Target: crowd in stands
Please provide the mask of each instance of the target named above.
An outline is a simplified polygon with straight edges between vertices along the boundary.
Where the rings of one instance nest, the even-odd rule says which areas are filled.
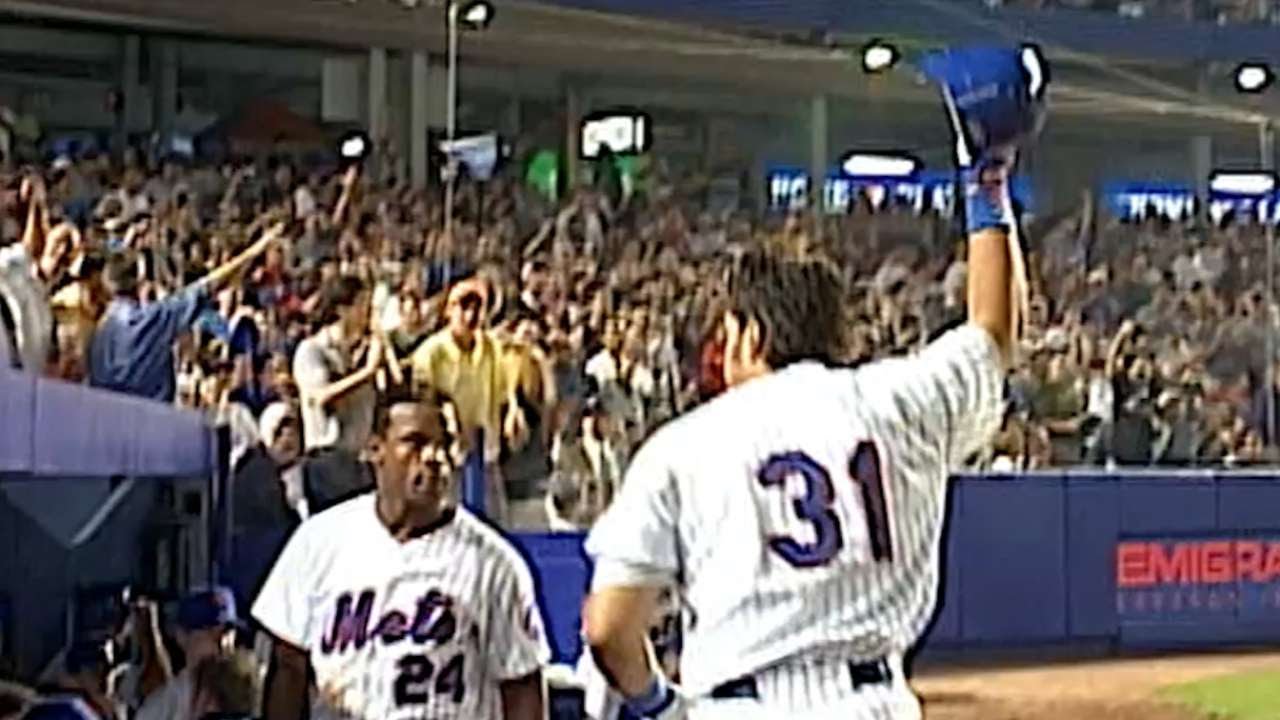
[[[385,171],[356,167],[302,168],[283,158],[206,165],[170,157],[150,165],[132,153],[121,163],[91,155],[5,171],[0,219],[0,359],[24,370],[195,409],[231,430],[235,528],[266,555],[236,559],[260,578],[286,534],[302,519],[371,485],[362,461],[377,393],[439,393],[466,443],[456,451],[484,466],[491,515],[513,527],[587,529],[621,487],[630,454],[655,428],[722,390],[715,336],[720,278],[742,252],[760,247],[793,254],[825,253],[846,272],[849,364],[912,351],[964,318],[965,253],[950,218],[860,203],[844,216],[712,214],[704,210],[704,186],[658,177],[647,192],[630,194],[608,169],[558,203],[508,178],[461,186],[449,236],[438,192],[418,192]],[[1073,213],[1028,222],[1033,288],[1027,332],[1008,384],[1008,412],[1001,434],[974,468],[1015,471],[1071,466],[1239,466],[1275,460],[1280,386],[1268,387],[1268,322],[1275,330],[1277,311],[1267,303],[1265,241],[1259,228],[1233,223],[1122,223],[1094,210],[1088,198]],[[97,688],[101,661],[95,655],[62,681]],[[239,688],[235,666],[203,668],[197,657],[190,670]],[[0,690],[0,709],[31,699]]]
[[[244,523],[276,526],[364,490],[372,482],[361,463],[376,392],[439,392],[451,400],[454,420],[486,467],[493,513],[520,525],[585,528],[618,490],[630,453],[655,427],[717,391],[714,320],[719,278],[738,253],[761,244],[793,253],[825,252],[842,264],[850,284],[848,361],[855,363],[913,350],[962,317],[965,266],[949,219],[894,209],[872,212],[866,203],[815,224],[801,213],[760,219],[744,212],[713,216],[703,210],[697,185],[658,184],[648,196],[625,197],[617,178],[579,189],[558,205],[507,178],[462,187],[452,237],[445,236],[439,194],[415,191],[389,175],[338,167],[302,170],[286,160],[199,165],[171,158],[150,167],[133,154],[121,165],[100,156],[68,158],[6,175],[2,233],[10,252],[25,247],[34,288],[49,301],[45,374],[202,410],[216,423],[231,426]],[[1086,206],[1078,212],[1032,226],[1034,290],[1023,352],[1010,377],[1008,421],[982,466],[1005,471],[1084,465],[1240,465],[1271,459],[1266,336],[1265,257],[1261,231],[1246,226],[1116,222]],[[6,316],[16,338],[23,332],[12,299]]]

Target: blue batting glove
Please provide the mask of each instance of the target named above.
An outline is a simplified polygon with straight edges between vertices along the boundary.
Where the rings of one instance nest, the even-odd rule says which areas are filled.
[[[641,720],[684,720],[687,712],[687,705],[677,688],[673,686],[662,676],[658,674],[643,694],[625,700],[623,716]]]

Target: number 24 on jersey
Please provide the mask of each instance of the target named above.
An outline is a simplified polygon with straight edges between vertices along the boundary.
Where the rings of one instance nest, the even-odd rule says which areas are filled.
[[[769,548],[794,567],[811,568],[823,566],[835,558],[844,546],[844,532],[834,506],[836,495],[830,472],[805,452],[787,452],[773,455],[764,462],[757,474],[757,480],[763,487],[784,490],[787,477],[796,476],[804,482],[804,494],[793,501],[792,506],[797,517],[811,525],[815,536],[814,543],[803,543],[788,535],[771,535],[768,539]],[[873,442],[865,441],[859,443],[848,463],[848,475],[859,490],[868,532],[873,560],[877,562],[892,562],[893,554],[888,513],[879,454]]]

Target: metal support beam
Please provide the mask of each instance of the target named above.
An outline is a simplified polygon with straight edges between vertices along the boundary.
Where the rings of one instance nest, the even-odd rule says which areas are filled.
[[[378,156],[389,138],[387,91],[388,65],[386,48],[375,47],[369,49],[368,64],[368,90],[367,131],[379,153],[375,153],[370,159],[373,164],[372,169],[374,173],[381,171],[378,161]]]
[[[579,159],[581,151],[580,142],[580,127],[582,116],[584,111],[582,99],[578,90],[572,83],[567,83],[566,87],[565,116],[566,120],[565,165],[565,181],[564,190],[566,194],[570,193],[577,187],[579,179]]]
[[[142,97],[140,82],[141,38],[137,35],[128,35],[123,38],[121,57],[119,87],[122,104],[117,127],[117,149],[123,150],[129,132],[138,126],[138,119],[141,114]]]
[[[410,116],[408,148],[412,186],[416,188],[424,188],[429,180],[429,153],[428,132],[429,102],[428,71],[429,67],[428,54],[424,51],[414,51],[410,59]]]
[[[151,65],[152,129],[163,138],[169,138],[174,129],[178,110],[177,105],[179,66],[179,56],[177,43],[170,39],[158,38],[152,40]]]
[[[824,189],[827,172],[830,164],[828,133],[828,98],[824,95],[816,95],[811,99],[810,120],[810,160],[809,164],[810,186],[810,207],[815,217],[815,239],[817,239],[817,230],[820,224],[817,220],[821,218],[825,206]]]

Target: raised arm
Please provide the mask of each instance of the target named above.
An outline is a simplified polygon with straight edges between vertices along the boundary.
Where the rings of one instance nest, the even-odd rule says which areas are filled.
[[[1019,283],[1014,280],[1014,267],[1022,259],[1017,243],[1008,232],[998,228],[991,227],[977,230],[969,235],[968,290],[969,322],[987,331],[995,341],[1005,362],[1009,361],[1014,347],[1016,328],[1016,294]]]
[[[238,255],[212,271],[202,278],[199,282],[204,284],[211,294],[220,290],[247,268],[249,264],[263,254],[268,249],[282,238],[284,229],[284,224],[278,224],[265,232],[260,239]]]
[[[37,262],[44,256],[45,243],[49,233],[49,217],[46,199],[46,193],[43,181],[38,178],[30,178],[22,181],[19,197],[27,201],[27,212],[22,237],[22,244],[27,247],[30,257]]]
[[[353,165],[343,174],[341,193],[333,210],[331,220],[334,227],[340,228],[344,225],[347,215],[352,204],[355,191],[355,187],[359,177],[359,166]]]
[[[1010,185],[1020,146],[1035,137],[1042,123],[1047,69],[1037,49],[1025,47],[1017,49],[994,49],[952,50],[928,56],[924,62],[925,73],[941,85],[947,113],[954,133],[956,162],[961,172],[961,190],[964,195],[969,246],[968,279],[969,322],[992,336],[1006,365],[1012,355],[1027,300],[1027,272],[1019,241]]]

